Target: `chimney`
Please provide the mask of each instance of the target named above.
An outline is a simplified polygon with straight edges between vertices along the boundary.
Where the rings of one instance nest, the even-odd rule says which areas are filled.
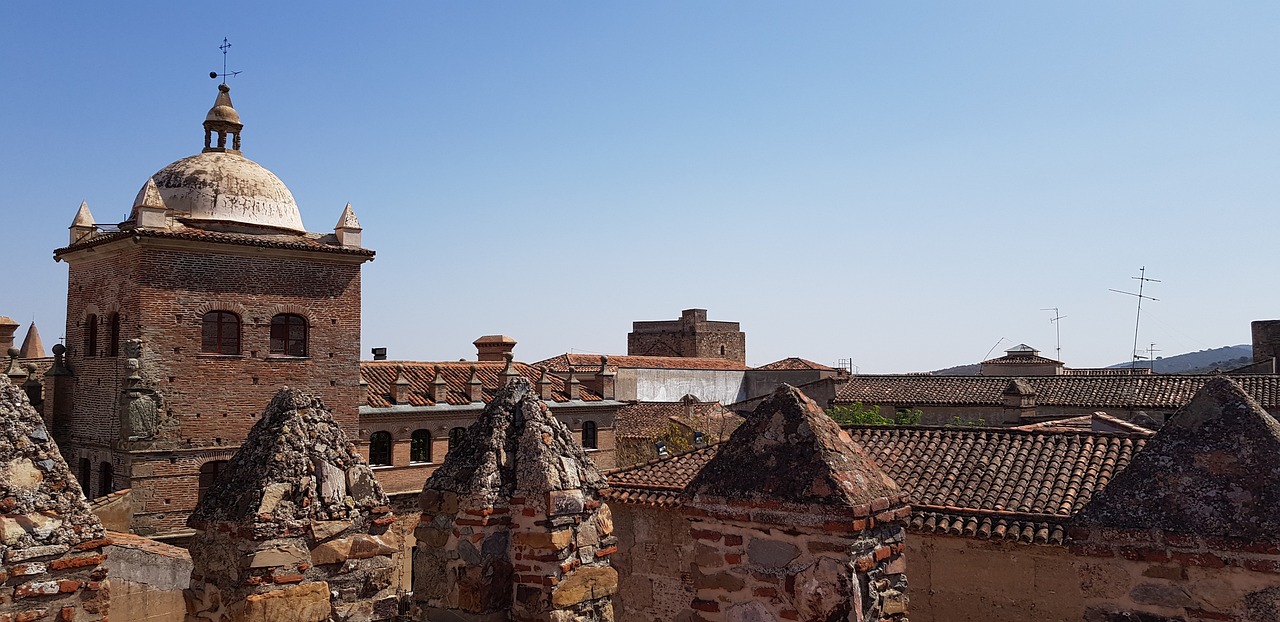
[[[436,365],[434,369],[434,377],[430,385],[429,392],[431,398],[435,405],[442,405],[448,403],[448,387],[444,375],[440,366]]]
[[[593,375],[589,388],[600,394],[603,399],[612,400],[616,398],[616,373],[609,368],[607,355],[601,355],[600,369]]]
[[[377,347],[370,349],[373,356],[375,361],[380,361],[387,360],[387,348],[383,347]]]
[[[0,351],[7,352],[9,348],[14,347],[14,337],[16,330],[20,327],[19,323],[5,316],[0,316]]]
[[[511,337],[504,335],[489,335],[481,337],[472,343],[477,347],[477,360],[483,362],[492,362],[503,361],[506,355],[511,354],[517,342]]]
[[[565,393],[569,400],[579,399],[580,395],[580,388],[581,384],[576,376],[575,368],[570,365],[568,374],[565,380]]]
[[[70,227],[70,244],[75,244],[83,238],[97,231],[97,228],[95,224],[86,202],[82,202]]]
[[[474,403],[483,402],[483,385],[478,376],[478,371],[476,365],[472,364],[470,368],[470,376],[467,382],[467,391],[469,402]]]
[[[546,367],[540,367],[540,375],[537,381],[537,389],[540,399],[545,401],[553,399],[553,385],[551,381],[551,376]]]
[[[1035,391],[1024,378],[1014,378],[1008,382],[1002,394],[1003,405],[1008,416],[1005,422],[1016,422],[1023,419],[1036,417],[1036,407],[1037,403]]]
[[[410,385],[409,381],[405,378],[404,366],[397,367],[397,377],[393,383],[392,392],[393,400],[395,404],[409,404]]]
[[[686,421],[693,421],[694,411],[694,405],[698,402],[698,398],[691,394],[687,394],[682,397],[681,401],[683,405],[684,414]]]
[[[7,351],[9,362],[6,374],[15,387],[20,387],[25,381],[28,375],[26,371],[19,365],[18,360],[20,353],[17,348],[9,347]]]
[[[505,386],[515,378],[520,378],[524,376],[514,368],[513,355],[509,352],[504,354],[505,366],[502,372],[501,385]]]

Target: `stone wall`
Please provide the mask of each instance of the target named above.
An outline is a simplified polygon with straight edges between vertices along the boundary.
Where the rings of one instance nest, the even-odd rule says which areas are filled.
[[[189,553],[184,549],[167,545],[126,533],[109,532],[110,545],[105,550],[110,580],[111,619],[135,622],[164,622],[180,620],[185,617],[186,609],[184,591],[189,586],[192,564]]]
[[[76,481],[42,421],[22,390],[11,385],[7,377],[0,376],[0,554],[4,563],[0,570],[0,620],[83,622],[107,619],[109,600],[103,550],[109,542],[100,523],[91,512]]]
[[[388,617],[397,607],[391,587],[393,571],[392,555],[400,549],[389,501],[367,466],[318,397],[285,388],[278,393],[235,455],[190,516],[189,525],[198,531],[189,545],[193,564],[191,587],[187,593],[189,618],[204,621],[291,620],[313,622],[332,619],[362,621]]]
[[[617,549],[610,509],[597,498],[605,482],[564,424],[553,417],[524,378],[510,380],[471,427],[424,486],[414,563],[415,619],[578,621],[608,622],[613,619],[611,596],[616,592],[618,576],[608,560]]]
[[[613,564],[620,576],[619,591],[614,600],[615,616],[618,622],[647,622],[676,620],[680,614],[689,612],[691,603],[696,594],[693,584],[694,541],[690,534],[687,520],[677,509],[618,503],[611,505],[618,538],[618,551],[613,557]]]

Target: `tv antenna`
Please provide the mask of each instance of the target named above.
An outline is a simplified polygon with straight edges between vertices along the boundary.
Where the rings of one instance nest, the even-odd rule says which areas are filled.
[[[982,360],[988,360],[992,352],[1003,342],[1007,340],[1003,335],[991,348],[988,352],[983,358]]]
[[[1057,307],[1052,308],[1043,308],[1042,311],[1054,311],[1054,316],[1049,321],[1054,324],[1055,328],[1056,342],[1056,359],[1060,362],[1062,361],[1061,352],[1060,329],[1059,321],[1067,316],[1061,316]]]
[[[211,79],[222,78],[222,84],[226,84],[226,78],[230,76],[232,77],[242,72],[240,71],[235,71],[229,72],[227,69],[227,57],[228,51],[231,45],[225,36],[223,42],[219,47],[223,55],[223,71],[220,73],[213,71],[209,74]]]
[[[1145,277],[1145,266],[1140,267],[1140,276],[1130,278],[1139,281],[1139,291],[1135,293],[1109,288],[1110,291],[1137,297],[1137,308],[1135,322],[1135,328],[1134,339],[1130,369],[1136,368],[1136,362],[1140,357],[1138,347],[1138,334],[1140,322],[1142,301],[1146,299],[1154,301],[1160,300],[1143,294],[1144,287],[1146,282],[1163,282],[1159,280]]]

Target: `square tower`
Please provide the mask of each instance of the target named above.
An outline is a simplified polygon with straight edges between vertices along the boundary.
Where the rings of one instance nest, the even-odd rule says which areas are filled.
[[[739,322],[707,321],[707,309],[685,309],[678,320],[633,322],[633,330],[628,336],[628,355],[649,356],[669,356],[725,359],[745,363],[745,334],[741,331]]]
[[[90,498],[130,488],[131,527],[142,536],[182,534],[187,516],[280,387],[287,386],[320,395],[346,434],[357,436],[359,405],[364,397],[360,384],[360,269],[375,253],[360,246],[360,227],[348,204],[332,234],[307,233],[291,193],[273,173],[239,154],[240,121],[223,84],[205,122],[206,134],[220,136],[216,147],[207,138],[204,152],[172,163],[148,179],[137,196],[129,220],[114,226],[97,226],[83,204],[73,224],[70,244],[54,253],[69,266],[65,361],[71,375],[52,379],[72,386],[52,409],[52,427],[62,451]]]

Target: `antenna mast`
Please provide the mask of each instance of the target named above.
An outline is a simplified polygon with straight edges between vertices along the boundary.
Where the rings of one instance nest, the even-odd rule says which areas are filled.
[[[224,41],[218,48],[222,51],[223,59],[223,70],[221,74],[215,71],[209,73],[210,78],[216,79],[220,77],[222,78],[222,84],[226,84],[226,78],[230,76],[232,77],[242,72],[238,71],[227,71],[227,54],[231,45],[225,36]]]
[[[1144,298],[1154,301],[1160,300],[1143,294],[1144,287],[1146,282],[1163,282],[1159,280],[1145,277],[1145,266],[1140,267],[1140,276],[1130,278],[1140,282],[1139,289],[1137,293],[1130,292],[1109,288],[1109,291],[1133,296],[1137,298],[1137,308],[1135,322],[1134,340],[1131,358],[1131,369],[1136,368],[1136,363],[1141,356],[1138,353],[1138,340],[1142,302]]]
[[[1056,344],[1056,360],[1062,362],[1061,351],[1060,328],[1059,320],[1063,319],[1067,316],[1061,316],[1057,307],[1051,308],[1043,308],[1042,311],[1053,311],[1054,315],[1049,321],[1055,326]]]

